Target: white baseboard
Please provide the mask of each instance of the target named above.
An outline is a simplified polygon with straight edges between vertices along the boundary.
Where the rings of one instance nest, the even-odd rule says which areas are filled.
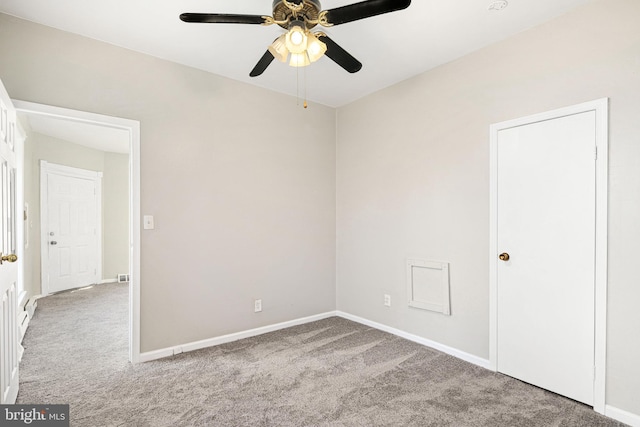
[[[140,362],[146,362],[204,348],[227,343],[279,330],[336,316],[336,312],[328,312],[320,314],[257,328],[240,332],[198,341],[167,348],[141,353],[139,359]]]
[[[640,427],[640,415],[631,413],[611,406],[609,405],[605,405],[605,411],[604,415],[615,420],[629,425],[633,427]]]
[[[140,353],[139,358],[140,363],[151,361],[163,358],[173,356],[174,354],[174,348],[165,348],[148,352]]]
[[[368,320],[345,312],[337,311],[336,315],[371,327],[403,338],[440,351],[468,362],[484,368],[489,369],[490,364],[489,360],[485,359],[425,338],[415,335],[406,332],[392,327]]]
[[[26,310],[22,310],[24,311],[19,312],[18,317],[19,340],[19,343],[22,343],[25,334],[29,324],[30,318],[29,314]]]
[[[440,351],[468,362],[484,368],[489,369],[489,361],[462,351],[425,338],[420,337],[388,326],[340,311],[329,312],[285,322],[240,332],[184,344],[172,347],[146,352],[140,354],[140,362],[146,362],[183,353],[239,340],[286,328],[316,321],[335,316],[337,316],[378,329],[417,343]]]
[[[37,307],[38,303],[37,304],[38,299],[43,297],[43,295],[36,295],[31,297],[30,297],[26,303],[24,308],[25,310],[28,314],[30,319],[32,318],[34,314]]]
[[[99,284],[116,283],[119,281],[116,279],[104,279],[97,283]]]

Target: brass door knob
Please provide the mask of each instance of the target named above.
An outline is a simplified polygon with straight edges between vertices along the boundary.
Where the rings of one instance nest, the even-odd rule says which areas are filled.
[[[499,255],[499,259],[503,261],[508,261],[510,257],[508,253],[502,253]]]
[[[10,263],[16,262],[18,258],[16,254],[2,255],[0,252],[0,264],[1,264],[5,261],[12,262]]]

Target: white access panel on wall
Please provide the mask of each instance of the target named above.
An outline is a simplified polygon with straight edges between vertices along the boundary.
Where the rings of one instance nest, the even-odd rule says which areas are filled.
[[[408,259],[406,264],[407,272],[407,284],[408,306],[441,313],[450,316],[449,270],[449,264],[445,262],[433,261],[414,259]]]

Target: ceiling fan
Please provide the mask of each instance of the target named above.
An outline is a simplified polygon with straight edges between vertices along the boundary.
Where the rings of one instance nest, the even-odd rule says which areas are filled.
[[[184,13],[179,16],[182,21],[190,23],[216,23],[278,25],[288,31],[274,41],[250,73],[251,78],[261,75],[275,58],[285,63],[289,57],[289,65],[296,67],[306,66],[325,55],[347,71],[353,74],[363,68],[360,62],[327,36],[324,32],[318,31],[312,34],[311,30],[318,24],[326,28],[407,8],[412,0],[368,0],[328,10],[321,10],[320,0],[273,0],[273,16],[206,13]]]

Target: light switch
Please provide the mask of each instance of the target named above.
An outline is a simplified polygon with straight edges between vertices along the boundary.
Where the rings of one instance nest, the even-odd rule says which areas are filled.
[[[154,229],[154,217],[151,215],[144,215],[143,220],[143,228],[146,229]]]

